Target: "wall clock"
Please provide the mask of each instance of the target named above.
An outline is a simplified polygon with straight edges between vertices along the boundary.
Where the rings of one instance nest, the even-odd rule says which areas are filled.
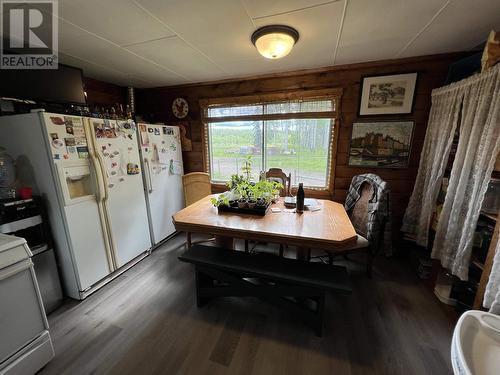
[[[172,106],[172,111],[175,117],[181,119],[185,118],[187,115],[189,110],[189,106],[186,100],[182,98],[177,98],[173,101]]]

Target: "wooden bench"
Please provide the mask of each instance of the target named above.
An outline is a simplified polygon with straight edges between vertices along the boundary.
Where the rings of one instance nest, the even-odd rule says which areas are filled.
[[[297,315],[314,328],[317,335],[321,337],[323,325],[323,316],[326,290],[349,295],[352,291],[350,281],[345,267],[335,266],[318,263],[311,263],[262,254],[251,254],[209,246],[195,245],[178,258],[182,261],[195,264],[196,292],[197,306],[201,307],[209,300],[216,297],[239,296],[248,296],[255,297],[283,308]]]

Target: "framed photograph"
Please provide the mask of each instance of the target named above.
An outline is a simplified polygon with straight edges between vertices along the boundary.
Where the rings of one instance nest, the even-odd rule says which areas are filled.
[[[372,115],[410,114],[412,111],[414,95],[417,77],[417,73],[410,73],[406,74],[388,75],[363,77],[361,85],[361,90],[359,112],[359,116]]]
[[[349,155],[349,166],[363,167],[400,168],[408,168],[414,125],[414,121],[378,121],[376,122],[355,122],[353,124]]]

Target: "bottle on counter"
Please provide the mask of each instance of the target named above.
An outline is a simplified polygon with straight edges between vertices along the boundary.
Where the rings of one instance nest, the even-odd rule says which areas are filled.
[[[305,195],[303,187],[303,183],[299,183],[299,185],[296,196],[296,212],[299,213],[303,213],[304,209],[304,205]]]

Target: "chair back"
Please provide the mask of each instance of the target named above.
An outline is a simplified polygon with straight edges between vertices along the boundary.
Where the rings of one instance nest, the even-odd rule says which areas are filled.
[[[278,168],[270,168],[268,171],[263,173],[261,177],[272,181],[276,181],[282,184],[284,188],[280,190],[280,196],[289,196],[291,187],[291,172],[287,176],[282,169]]]
[[[211,194],[211,186],[210,177],[208,173],[198,172],[194,172],[183,175],[182,178],[185,201],[185,205],[188,206]]]
[[[366,238],[367,233],[368,221],[368,206],[369,202],[373,195],[374,190],[370,183],[364,182],[361,186],[360,197],[351,210],[350,209],[349,216],[351,221],[357,233],[362,236]]]

